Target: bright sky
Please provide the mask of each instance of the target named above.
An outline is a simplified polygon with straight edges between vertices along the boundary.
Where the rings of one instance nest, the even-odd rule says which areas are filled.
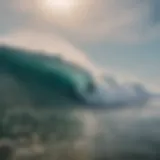
[[[40,47],[50,51],[63,51],[66,56],[73,54],[76,60],[77,55],[82,57],[81,63],[87,64],[85,60],[87,55],[93,62],[104,69],[126,78],[136,77],[149,85],[150,87],[160,91],[160,24],[160,0],[81,0],[5,0],[0,0],[0,37],[1,41],[7,40],[9,44],[12,43],[29,46],[36,48]]]

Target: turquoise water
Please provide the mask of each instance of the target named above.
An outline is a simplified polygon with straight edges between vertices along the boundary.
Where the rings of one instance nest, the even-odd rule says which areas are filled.
[[[74,103],[78,105],[87,103],[83,95],[90,91],[90,85],[94,90],[94,81],[92,77],[88,72],[81,68],[75,65],[66,62],[57,56],[49,57],[44,55],[39,52],[35,52],[24,50],[14,48],[4,47],[0,47],[1,71],[1,81],[7,77],[10,77],[10,82],[12,79],[12,83],[14,83],[15,88],[21,88],[21,94],[27,95],[30,102],[34,102],[38,105],[42,104],[46,106],[52,105],[52,103],[57,104],[55,103],[61,104],[70,105]],[[6,80],[6,87],[11,84],[7,84]],[[7,87],[4,91],[6,92]]]

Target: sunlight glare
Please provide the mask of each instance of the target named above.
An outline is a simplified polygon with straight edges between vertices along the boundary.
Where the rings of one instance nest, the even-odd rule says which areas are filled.
[[[53,12],[59,14],[67,14],[72,13],[76,6],[76,1],[78,0],[46,0],[46,7],[48,7],[48,9],[49,9]]]

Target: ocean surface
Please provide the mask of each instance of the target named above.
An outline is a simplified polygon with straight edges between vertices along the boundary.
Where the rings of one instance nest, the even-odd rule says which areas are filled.
[[[133,86],[114,87],[107,89],[105,84],[97,84],[92,74],[83,68],[75,64],[67,62],[61,56],[49,56],[43,52],[39,51],[33,51],[5,46],[1,46],[0,51],[0,137],[4,142],[4,139],[11,142],[11,146],[14,145],[16,159],[22,159],[27,157],[29,160],[34,157],[37,159],[41,158],[46,160],[55,159],[80,159],[90,160],[94,159],[101,160],[149,160],[147,159],[156,160],[160,159],[160,155],[159,151],[160,145],[160,109],[159,111],[160,102],[159,98],[153,98],[150,93],[146,91],[143,87],[137,84]]]

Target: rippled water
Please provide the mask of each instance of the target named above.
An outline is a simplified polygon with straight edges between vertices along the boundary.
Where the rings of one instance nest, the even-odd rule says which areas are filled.
[[[160,115],[160,100],[154,100],[145,106],[140,108],[136,106],[131,108],[109,111],[102,111],[90,112],[90,118],[92,114],[92,118],[88,119],[88,126],[90,127],[87,131],[91,133],[93,139],[92,144],[94,147],[94,151],[93,153],[96,159],[112,159],[121,160],[136,159],[134,160],[141,159],[139,160],[148,159],[158,159],[160,156],[159,152],[160,144]]]

